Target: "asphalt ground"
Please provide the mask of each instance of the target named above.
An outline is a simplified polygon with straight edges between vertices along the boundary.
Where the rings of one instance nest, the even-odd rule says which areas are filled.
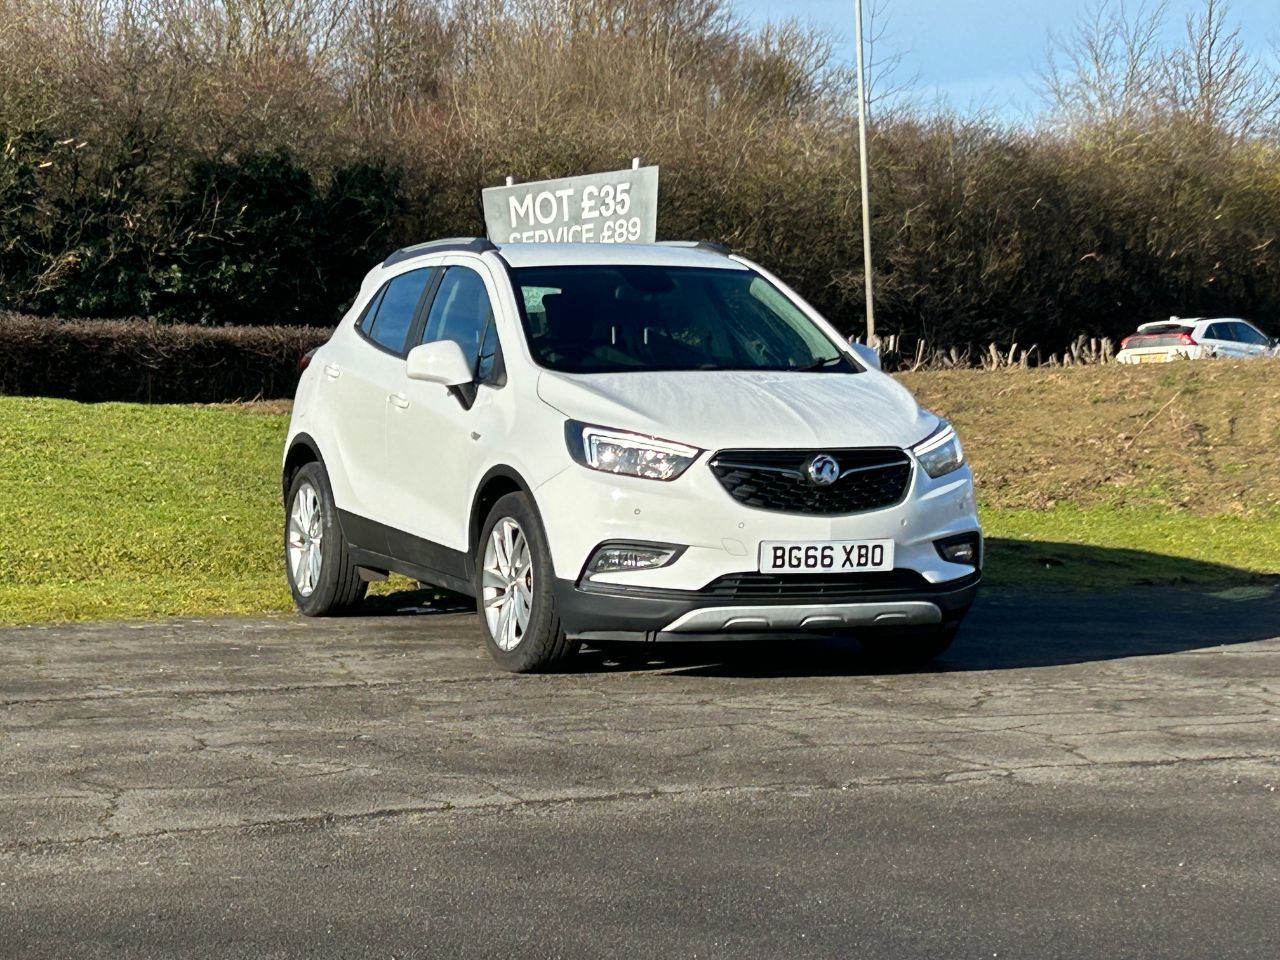
[[[874,674],[852,646],[828,642],[631,648],[584,651],[568,674],[522,677],[497,672],[479,644],[472,615],[428,610],[320,622],[291,617],[32,627],[0,631],[0,957],[497,957],[1202,958],[1280,957],[1280,597],[1273,586],[1225,591],[1143,588],[1112,594],[986,593],[949,654],[925,671]]]

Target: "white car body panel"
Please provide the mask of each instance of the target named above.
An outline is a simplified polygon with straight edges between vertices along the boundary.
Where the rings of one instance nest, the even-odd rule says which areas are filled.
[[[440,385],[410,380],[400,372],[395,401],[388,405],[384,470],[393,481],[385,502],[396,527],[414,535],[434,541],[455,550],[469,551],[469,516],[477,480],[484,475],[499,452],[487,439],[508,437],[518,427],[516,411],[528,402],[531,383],[523,377],[499,390],[481,389],[471,409],[464,409],[448,389]],[[498,303],[502,285],[489,264],[472,258],[450,256],[432,259],[429,265],[469,267],[481,275],[491,302]],[[518,331],[503,329],[509,311],[494,309],[499,318],[499,335],[504,344],[518,335]],[[430,482],[414,482],[414,478],[429,478]]]

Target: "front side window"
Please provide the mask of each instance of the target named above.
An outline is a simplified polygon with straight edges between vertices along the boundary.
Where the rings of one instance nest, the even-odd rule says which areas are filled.
[[[482,278],[475,270],[455,265],[447,270],[434,297],[423,333],[423,341],[452,340],[460,346],[465,356],[474,364],[473,368],[479,380],[487,380],[492,373],[497,351],[497,339],[490,300]]]
[[[526,267],[512,271],[523,313],[524,327],[535,360],[544,367],[570,373],[701,370],[746,370],[860,372],[839,347],[778,289],[752,270],[627,265]]]
[[[404,354],[407,337],[420,301],[432,274],[430,267],[401,274],[389,281],[375,299],[361,322],[361,328],[367,337],[386,349],[397,354]]]
[[[1268,338],[1249,324],[1242,322],[1233,322],[1232,326],[1235,334],[1234,339],[1238,340],[1247,344],[1256,345],[1267,345],[1269,342]]]

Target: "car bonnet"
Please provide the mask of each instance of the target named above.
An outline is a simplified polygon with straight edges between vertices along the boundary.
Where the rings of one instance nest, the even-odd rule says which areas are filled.
[[[695,445],[703,449],[895,446],[908,447],[928,435],[939,423],[936,416],[920,408],[909,392],[890,377],[874,371],[850,374],[752,371],[694,371],[567,374],[541,370],[538,383],[539,398],[568,418]]]

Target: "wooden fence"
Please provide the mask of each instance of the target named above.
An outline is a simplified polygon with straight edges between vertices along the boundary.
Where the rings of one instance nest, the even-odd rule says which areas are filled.
[[[1042,350],[1037,343],[1026,347],[1017,343],[1004,347],[995,343],[988,344],[985,348],[976,345],[935,347],[922,338],[911,344],[897,334],[880,339],[879,348],[884,369],[890,371],[907,371],[976,368],[992,370],[1017,367],[1049,367],[1103,364],[1114,361],[1116,349],[1112,339],[1080,336],[1063,351],[1056,353]]]

